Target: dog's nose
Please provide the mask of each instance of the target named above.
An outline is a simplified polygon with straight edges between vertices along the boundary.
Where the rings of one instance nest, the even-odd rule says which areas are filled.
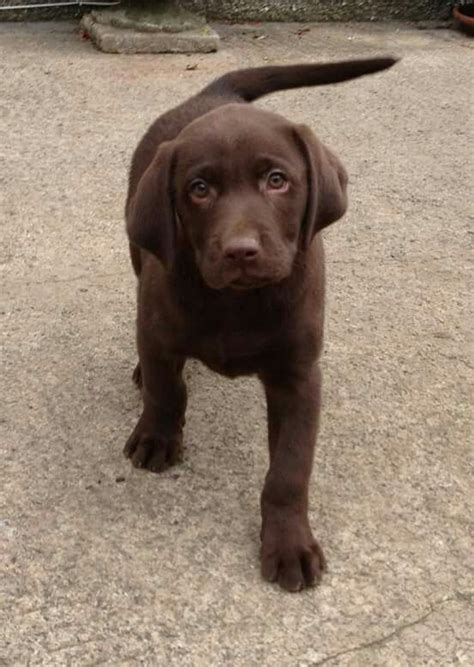
[[[244,237],[228,242],[223,251],[224,258],[230,262],[246,262],[254,259],[258,256],[260,248],[258,241],[256,239],[249,237]]]

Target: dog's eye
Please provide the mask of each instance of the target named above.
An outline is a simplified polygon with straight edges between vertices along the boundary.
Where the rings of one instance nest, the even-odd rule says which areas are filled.
[[[200,178],[198,178],[193,180],[190,184],[189,189],[190,194],[195,197],[203,199],[208,196],[209,192],[209,186],[207,182]]]
[[[286,175],[280,171],[271,171],[267,178],[267,185],[270,189],[277,190],[282,190],[287,188],[288,182]]]

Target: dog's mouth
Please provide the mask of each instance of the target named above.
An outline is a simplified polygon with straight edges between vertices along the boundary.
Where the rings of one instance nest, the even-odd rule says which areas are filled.
[[[251,276],[242,275],[237,279],[230,282],[229,287],[238,291],[242,291],[256,289],[264,287],[272,283],[273,281],[269,279],[251,277]]]
[[[249,267],[240,267],[240,269],[233,274],[228,275],[228,287],[235,290],[241,291],[262,288],[275,282],[275,276],[268,271],[256,270]]]

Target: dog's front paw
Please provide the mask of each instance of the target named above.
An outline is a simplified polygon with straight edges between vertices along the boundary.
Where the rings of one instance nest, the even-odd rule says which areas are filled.
[[[128,440],[124,449],[124,455],[131,460],[133,466],[137,468],[144,468],[156,473],[161,472],[174,465],[182,461],[182,436],[181,432],[171,435],[165,435],[154,429],[147,427],[146,423],[142,416]]]
[[[282,588],[291,592],[296,592],[316,584],[320,581],[323,572],[326,568],[326,562],[322,550],[314,538],[306,519],[277,516],[264,521],[262,529],[262,542],[260,555],[262,576],[268,581],[273,582],[277,581]]]

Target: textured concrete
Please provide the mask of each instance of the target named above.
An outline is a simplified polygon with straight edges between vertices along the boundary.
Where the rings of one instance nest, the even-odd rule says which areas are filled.
[[[473,472],[469,301],[473,286],[468,274],[470,221],[468,203],[473,200],[472,115],[469,105],[473,42],[455,33],[355,25],[314,27],[298,36],[299,25],[264,26],[265,40],[237,28],[220,28],[224,49],[210,56],[107,56],[80,41],[72,24],[0,25],[1,180],[3,335],[2,462],[0,663],[4,665],[295,666],[441,666],[474,664],[473,608],[474,579]],[[120,451],[139,413],[139,399],[129,378],[134,364],[134,282],[128,261],[122,214],[130,153],[154,116],[187,97],[218,74],[239,66],[387,53],[405,56],[391,72],[330,88],[274,95],[261,105],[311,125],[343,158],[351,177],[351,207],[345,219],[327,230],[328,282],[327,340],[324,358],[325,406],[311,492],[311,520],[331,567],[320,588],[293,596],[261,581],[258,570],[258,497],[266,467],[264,403],[255,380],[226,381],[191,363],[187,369],[190,392],[185,463],[161,476],[132,470]]]

